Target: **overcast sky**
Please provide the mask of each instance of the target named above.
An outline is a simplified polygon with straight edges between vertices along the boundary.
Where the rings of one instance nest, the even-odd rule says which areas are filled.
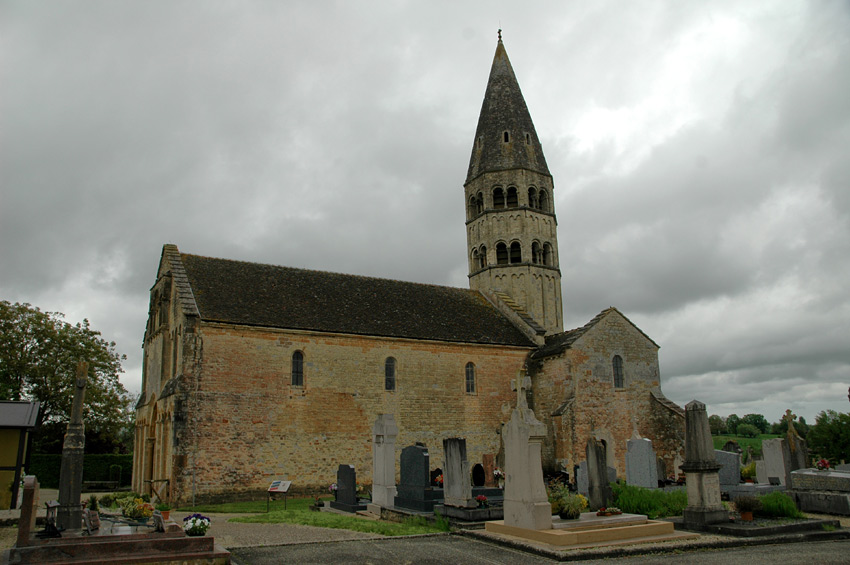
[[[0,299],[25,302],[90,323],[128,356],[122,381],[134,393],[141,383],[141,347],[149,300],[163,243],[173,243],[186,253],[464,287],[468,286],[463,185],[499,26],[554,177],[566,328],[581,326],[607,306],[616,306],[660,345],[662,389],[681,406],[696,397],[717,415],[759,413],[776,422],[787,407],[811,421],[821,409],[850,409],[850,3],[778,1],[448,2],[127,2],[0,2]]]

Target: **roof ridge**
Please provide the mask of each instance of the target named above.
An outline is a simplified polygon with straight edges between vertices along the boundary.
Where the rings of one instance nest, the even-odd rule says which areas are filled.
[[[163,257],[166,258],[171,266],[172,275],[177,291],[177,295],[181,305],[184,314],[191,316],[200,316],[200,314],[194,294],[190,285],[181,254],[175,244],[165,244],[163,247]]]
[[[539,325],[528,312],[507,293],[500,291],[492,291],[496,296],[511,309],[527,324],[537,333],[545,333],[545,328]]]

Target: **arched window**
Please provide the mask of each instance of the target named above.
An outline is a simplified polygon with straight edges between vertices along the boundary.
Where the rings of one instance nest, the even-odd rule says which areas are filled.
[[[541,211],[548,212],[549,210],[549,206],[548,195],[545,190],[540,190],[539,195],[539,208]]]
[[[470,362],[466,364],[465,371],[465,377],[466,393],[471,394],[476,393],[475,372],[475,368],[474,363]]]
[[[477,204],[475,196],[471,196],[470,199],[468,209],[468,219],[472,219],[477,213]]]
[[[510,141],[510,135],[508,131],[504,131],[503,134],[503,139],[504,143],[509,143]]]
[[[534,209],[538,208],[537,191],[533,186],[528,189],[528,197],[529,207]]]
[[[480,262],[479,267],[482,268],[486,267],[488,263],[487,262],[487,251],[486,246],[481,245],[479,256]]]
[[[480,259],[479,252],[476,248],[472,253],[471,262],[471,269],[473,270],[477,269],[480,265]]]
[[[396,388],[396,360],[392,357],[388,357],[385,362],[385,391],[394,391]]]
[[[478,193],[476,197],[476,210],[478,214],[482,213],[484,210],[484,201],[482,192],[478,192]]]
[[[505,243],[498,243],[496,247],[497,264],[507,264],[509,263],[507,247]]]
[[[303,359],[303,354],[299,351],[295,351],[292,356],[291,377],[291,385],[297,387],[304,387]]]
[[[493,192],[493,204],[494,208],[505,208],[505,201],[504,192],[501,187],[496,187]]]
[[[614,385],[615,388],[624,388],[623,363],[622,358],[618,355],[613,356],[613,363]]]
[[[542,261],[542,255],[539,243],[535,241],[532,244],[532,263],[536,264],[540,264]]]
[[[553,256],[551,244],[545,243],[543,246],[542,261],[542,265],[553,266]]]
[[[522,261],[521,246],[520,242],[512,242],[510,249],[510,263],[519,263]]]
[[[509,187],[507,193],[507,207],[514,208],[518,206],[518,202],[517,191],[516,187]]]

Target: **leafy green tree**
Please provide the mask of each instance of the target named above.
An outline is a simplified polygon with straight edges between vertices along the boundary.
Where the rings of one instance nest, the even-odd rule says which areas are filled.
[[[770,428],[770,424],[763,415],[759,414],[746,414],[741,420],[741,424],[748,424],[753,426],[757,428],[760,432],[765,434],[769,432]]]
[[[783,436],[787,434],[788,428],[788,421],[783,417],[777,422],[771,424],[771,431],[770,433]],[[799,417],[794,424],[794,428],[801,437],[806,438],[809,431],[809,427],[806,422],[804,417]]]
[[[737,433],[737,427],[741,420],[736,414],[730,414],[726,419],[726,423],[727,433],[734,435]]]
[[[711,435],[720,435],[726,433],[726,424],[720,416],[716,415],[711,415],[708,419]]]
[[[809,450],[819,457],[824,457],[833,462],[850,459],[850,413],[839,413],[833,410],[821,411],[816,418],[816,423],[810,427],[807,441]]]
[[[87,437],[120,437],[130,415],[130,397],[117,377],[123,371],[121,363],[126,357],[115,352],[115,343],[102,340],[100,332],[91,329],[88,319],[74,325],[64,322],[62,313],[44,312],[32,305],[0,301],[0,398],[11,400],[37,400],[41,403],[38,424],[45,427],[34,439],[61,445],[64,425],[70,419],[76,366],[79,361],[87,361],[89,366],[84,412]]]
[[[760,430],[755,426],[751,424],[744,423],[740,423],[737,427],[736,431],[737,435],[744,437],[753,438],[760,436]]]

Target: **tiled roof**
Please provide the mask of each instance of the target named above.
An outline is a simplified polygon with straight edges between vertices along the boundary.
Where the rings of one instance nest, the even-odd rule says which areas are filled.
[[[539,359],[558,354],[571,347],[573,343],[593,327],[601,320],[610,313],[615,312],[621,316],[639,332],[643,336],[657,347],[658,345],[619,311],[613,307],[609,307],[599,313],[584,326],[553,335],[546,336],[545,340],[545,344],[532,354],[532,358]]]
[[[467,184],[480,175],[487,172],[515,169],[526,169],[550,175],[540,142],[517,80],[502,41],[499,40],[490,73],[480,114],[466,181]],[[507,130],[510,140],[505,143],[504,134]]]
[[[193,296],[202,320],[267,327],[404,338],[533,347],[533,343],[477,291],[448,287],[212,258],[186,254],[179,254]]]

